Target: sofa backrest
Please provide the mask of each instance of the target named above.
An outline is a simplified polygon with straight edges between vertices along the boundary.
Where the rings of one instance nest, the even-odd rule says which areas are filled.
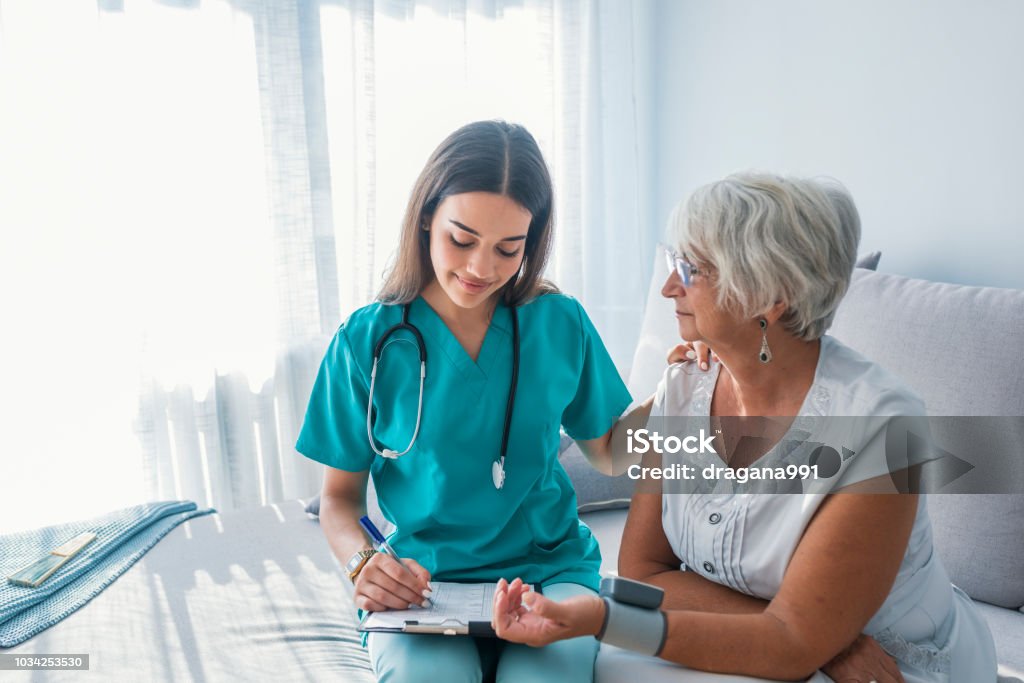
[[[830,334],[886,367],[909,383],[925,399],[930,415],[1024,416],[1024,353],[1020,350],[1024,333],[1024,291],[946,284],[857,269],[848,292],[841,304]]]
[[[1024,476],[1024,356],[1020,350],[1024,327],[1024,291],[954,285],[857,270],[829,333],[902,378],[924,398],[930,416],[972,416],[970,420],[931,419],[933,437],[938,447],[980,465],[928,499],[936,549],[955,583],[976,599],[1006,607],[1024,606],[1024,494]]]

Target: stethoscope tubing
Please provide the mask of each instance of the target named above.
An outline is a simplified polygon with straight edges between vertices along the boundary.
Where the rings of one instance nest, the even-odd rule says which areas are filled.
[[[395,459],[409,452],[417,439],[421,422],[426,364],[424,360],[420,362],[420,381],[417,414],[417,420],[411,440],[405,449],[399,453],[389,449],[378,450],[372,431],[372,399],[374,391],[377,366],[379,358],[375,356],[372,367],[367,414],[367,429],[368,439],[372,448],[376,454],[389,459]]]
[[[386,330],[375,345],[373,355],[373,361],[367,409],[367,431],[369,443],[376,454],[386,458],[393,459],[401,456],[410,451],[416,440],[421,425],[424,386],[426,371],[426,346],[421,333],[409,320],[410,307],[407,303],[403,308],[403,316],[402,321]],[[404,329],[409,331],[414,335],[420,359],[420,376],[417,420],[413,435],[405,450],[398,452],[386,448],[382,450],[378,449],[372,431],[372,400],[374,392],[376,373],[379,360],[388,343],[388,338],[397,332]]]
[[[403,307],[403,317],[401,322],[387,329],[378,340],[374,347],[368,400],[366,424],[369,443],[376,454],[389,459],[395,459],[408,453],[415,443],[421,426],[424,388],[426,372],[426,346],[422,335],[418,328],[409,321],[410,305],[406,303]],[[407,330],[414,335],[420,359],[420,375],[417,420],[411,440],[405,449],[399,452],[386,448],[382,450],[377,447],[373,434],[372,406],[378,363],[389,341],[389,337],[402,330]],[[517,309],[513,306],[509,308],[512,321],[512,333],[513,351],[512,374],[503,427],[500,455],[498,463],[502,483],[504,480],[504,466],[506,458],[515,398],[517,390],[520,355],[520,345]],[[495,481],[496,488],[502,487]],[[396,339],[391,341],[409,341]]]
[[[504,423],[500,455],[500,464],[501,470],[504,474],[504,466],[507,453],[508,442],[516,392],[517,391],[520,347],[518,319],[516,309],[514,306],[509,308],[512,320],[512,331],[513,353],[512,373]]]

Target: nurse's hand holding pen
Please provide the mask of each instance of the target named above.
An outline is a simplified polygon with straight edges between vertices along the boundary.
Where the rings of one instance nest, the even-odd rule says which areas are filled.
[[[367,562],[356,578],[354,600],[357,607],[370,611],[383,611],[389,609],[407,609],[429,605],[430,585],[430,573],[412,558],[402,558],[402,564],[384,552],[377,552]]]
[[[370,611],[382,611],[388,609],[409,609],[411,605],[422,605],[426,598],[424,591],[429,591],[430,573],[414,560],[403,558],[404,566],[386,552],[371,549],[369,539],[377,540],[371,534],[369,538],[360,523],[360,517],[366,514],[366,494],[369,471],[349,472],[327,467],[325,471],[320,507],[320,523],[329,544],[354,586],[354,602],[358,608]]]
[[[381,611],[388,608],[405,609],[430,606],[430,573],[412,558],[400,558],[369,517],[364,515],[360,518],[359,523],[368,536],[376,543],[378,552],[371,556],[359,572],[355,581],[355,601],[358,607],[371,611]]]

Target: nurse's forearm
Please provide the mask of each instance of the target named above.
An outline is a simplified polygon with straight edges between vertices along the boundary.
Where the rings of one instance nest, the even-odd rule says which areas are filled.
[[[355,553],[371,546],[358,522],[360,516],[366,514],[365,505],[341,496],[322,495],[319,517],[322,530],[333,553],[344,566]]]
[[[626,472],[629,466],[639,462],[640,456],[627,452],[627,431],[644,427],[649,419],[653,404],[653,395],[622,416],[605,435],[596,439],[578,441],[580,448],[592,466],[603,473],[616,477]]]

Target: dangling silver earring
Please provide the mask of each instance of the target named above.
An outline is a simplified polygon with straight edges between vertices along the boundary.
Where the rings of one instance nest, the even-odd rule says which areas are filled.
[[[759,322],[762,332],[762,343],[760,348],[759,357],[760,362],[764,364],[771,362],[773,356],[768,345],[766,332],[767,326],[767,320],[762,318]]]

